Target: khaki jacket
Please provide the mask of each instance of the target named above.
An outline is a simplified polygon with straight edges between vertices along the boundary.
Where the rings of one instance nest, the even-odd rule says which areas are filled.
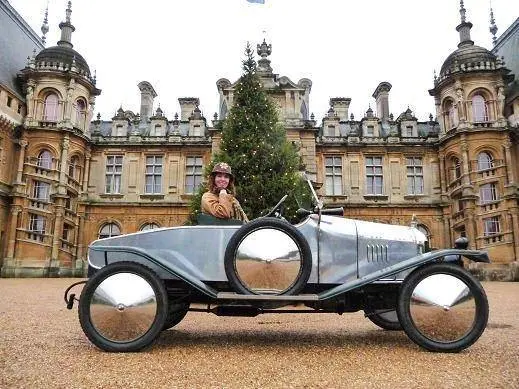
[[[238,201],[233,195],[222,193],[217,195],[211,192],[207,192],[203,194],[201,202],[201,212],[207,214],[223,219],[234,219],[241,220],[245,222],[249,221],[246,215],[242,209]]]

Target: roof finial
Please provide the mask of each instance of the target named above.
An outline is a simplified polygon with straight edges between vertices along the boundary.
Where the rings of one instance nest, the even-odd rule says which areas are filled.
[[[460,0],[460,12],[459,10],[461,17],[461,23],[465,23],[466,22],[466,18],[465,13],[466,15],[466,9],[464,7],[464,1],[462,0]]]
[[[492,8],[491,1],[490,2],[490,26],[489,30],[492,35],[492,41],[495,46],[497,42],[496,34],[498,30],[497,26],[496,26]]]
[[[464,8],[464,4],[463,0],[460,0],[460,10],[461,22],[456,28],[460,35],[460,42],[458,45],[459,48],[463,46],[471,46],[475,43],[471,39],[470,34],[470,30],[473,26],[472,23],[466,21],[466,9]]]
[[[65,22],[60,22],[59,27],[61,30],[61,37],[59,42],[58,40],[58,45],[67,47],[71,48],[74,46],[71,42],[71,34],[75,31],[75,27],[71,23],[71,12],[72,14],[71,5],[71,1],[68,1],[68,5],[66,11],[66,18]]]
[[[71,8],[71,1],[68,1],[68,4],[66,12],[66,21],[67,23],[71,23],[71,11],[72,13]]]
[[[42,23],[41,30],[43,35],[42,36],[42,40],[44,47],[46,43],[46,35],[49,30],[48,19],[48,0],[45,12],[43,24]]]

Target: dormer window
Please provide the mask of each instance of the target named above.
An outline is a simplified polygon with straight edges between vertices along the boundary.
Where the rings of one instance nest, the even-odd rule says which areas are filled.
[[[150,132],[150,136],[161,136],[163,135],[162,126],[163,125],[157,124],[155,126],[151,128]]]
[[[44,110],[43,117],[44,121],[48,121],[55,122],[58,120],[58,97],[56,94],[52,93],[48,94],[45,98],[44,105]]]
[[[370,125],[369,124],[366,128],[366,136],[371,137],[375,136],[374,135],[374,126]]]
[[[201,126],[197,124],[195,125],[193,125],[193,136],[202,136],[202,133]]]
[[[328,125],[325,132],[325,136],[329,137],[333,137],[336,136],[335,129],[336,127],[333,125]]]
[[[413,126],[409,126],[409,125],[405,127],[404,132],[404,137],[412,137],[413,135]]]
[[[117,125],[116,126],[115,136],[125,136],[124,132],[124,128],[123,125],[119,124]]]
[[[488,104],[484,97],[479,94],[475,94],[472,99],[472,107],[473,119],[475,123],[487,122],[489,121],[488,108]]]

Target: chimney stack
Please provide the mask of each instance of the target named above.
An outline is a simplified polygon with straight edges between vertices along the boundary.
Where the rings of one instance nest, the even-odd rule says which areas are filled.
[[[140,115],[141,121],[147,121],[153,114],[153,105],[154,99],[157,95],[154,89],[150,83],[146,81],[143,81],[138,84],[138,86],[141,92],[141,100]]]
[[[179,103],[181,107],[181,115],[180,120],[183,121],[188,121],[191,115],[195,109],[199,104],[199,99],[194,97],[184,97],[178,99]]]
[[[347,121],[348,119],[348,113],[350,102],[351,102],[351,98],[339,97],[335,97],[337,98],[330,98],[329,102],[330,106],[338,117],[340,121]]]
[[[388,95],[389,97],[389,92],[393,86],[388,82],[381,82],[377,87],[375,91],[372,96],[372,97],[376,99],[377,115],[382,121],[387,121],[389,118],[389,102]]]

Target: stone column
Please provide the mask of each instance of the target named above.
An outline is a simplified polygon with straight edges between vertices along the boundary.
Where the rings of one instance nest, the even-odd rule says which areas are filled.
[[[84,252],[84,243],[83,245],[84,240],[85,218],[83,215],[79,215],[79,225],[77,229],[77,235],[75,236],[76,252],[76,261],[80,260],[82,261],[83,260]]]
[[[469,185],[471,184],[470,179],[470,168],[468,150],[469,149],[467,144],[465,140],[463,138],[461,145],[462,164],[463,168],[462,177],[462,183],[465,185]]]
[[[514,250],[516,261],[518,261],[519,257],[519,218],[517,210],[517,208],[513,208],[511,209],[512,223],[512,231]]]
[[[68,153],[69,149],[69,136],[66,134],[63,139],[62,146],[62,150],[60,158],[60,164],[61,166],[60,171],[58,191],[59,195],[66,195],[66,189],[65,187],[67,184]]]
[[[445,162],[445,158],[442,154],[442,156],[439,156],[440,168],[440,180],[441,194],[446,196],[447,192],[447,186],[445,178],[446,178]]]
[[[59,267],[58,257],[59,249],[61,241],[60,239],[62,235],[63,231],[63,219],[64,207],[61,203],[63,199],[59,199],[60,204],[55,204],[55,212],[54,227],[54,231],[52,243],[51,260],[51,267]],[[56,261],[54,266],[52,263]]]
[[[509,138],[504,142],[505,161],[506,167],[506,173],[507,177],[508,185],[513,185],[515,184],[515,180],[513,174],[512,163],[511,150],[512,144]]]
[[[22,139],[19,141],[20,149],[20,153],[18,161],[18,165],[17,172],[16,181],[17,185],[22,183],[23,171],[25,159],[25,154],[28,143],[26,139]]]
[[[11,217],[10,224],[8,232],[7,259],[13,259],[15,250],[16,238],[16,231],[18,223],[18,217],[22,209],[18,206],[12,206],[11,211]]]
[[[84,194],[88,194],[88,185],[90,169],[91,154],[88,150],[85,155],[85,165],[83,170],[82,185],[82,190]]]

